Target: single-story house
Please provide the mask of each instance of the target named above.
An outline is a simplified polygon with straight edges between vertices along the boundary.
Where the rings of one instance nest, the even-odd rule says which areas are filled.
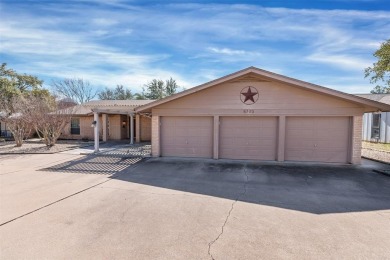
[[[7,126],[6,122],[2,121],[1,118],[6,115],[4,111],[0,111],[0,137],[11,137],[12,135],[8,129]]]
[[[4,117],[6,116],[6,112],[4,111],[0,111],[0,137],[10,138],[14,137],[13,136],[11,132],[7,126],[7,122],[3,121],[2,122],[2,117]],[[62,108],[61,110],[65,110],[67,108],[71,108],[78,104],[76,103],[71,99],[69,98],[65,98],[57,101],[57,107]],[[31,133],[31,135],[32,137],[34,133]]]
[[[377,111],[372,113],[365,113],[363,117],[363,135],[362,137],[364,141],[378,142],[383,143],[390,143],[390,112]],[[390,105],[390,94],[358,94],[357,96],[377,101],[386,104]]]
[[[70,110],[72,115],[70,124],[63,132],[60,137],[66,139],[85,139],[94,140],[94,126],[99,129],[98,133],[99,139],[104,141],[111,140],[120,140],[129,139],[129,143],[145,141],[151,141],[151,116],[147,113],[139,113],[135,114],[134,109],[139,106],[152,102],[154,100],[93,100],[77,106],[65,109],[61,113],[68,113]],[[95,121],[94,125],[91,124]]]
[[[162,99],[135,108],[134,113],[151,115],[151,129],[152,157],[165,156],[260,160],[283,161],[304,161],[359,164],[361,159],[362,117],[365,112],[390,111],[390,105],[316,85],[253,67],[245,69]]]

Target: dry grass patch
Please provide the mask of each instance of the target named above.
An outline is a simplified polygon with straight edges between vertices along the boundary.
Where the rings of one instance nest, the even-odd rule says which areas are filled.
[[[377,150],[382,151],[390,152],[390,144],[386,144],[380,143],[371,142],[363,141],[362,144],[362,148]]]

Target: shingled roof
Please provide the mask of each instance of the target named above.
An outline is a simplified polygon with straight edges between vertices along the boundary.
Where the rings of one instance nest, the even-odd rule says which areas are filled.
[[[61,110],[60,111],[66,114],[79,115],[92,115],[94,110],[98,110],[100,111],[105,110],[108,112],[112,111],[114,113],[122,112],[124,113],[129,112],[133,112],[135,108],[149,103],[155,100],[93,100],[88,102],[72,107]]]
[[[390,94],[354,94],[357,96],[372,100],[386,104],[389,104],[390,106]]]

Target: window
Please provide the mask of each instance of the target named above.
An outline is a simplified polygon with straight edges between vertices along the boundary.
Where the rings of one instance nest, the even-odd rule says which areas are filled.
[[[72,118],[71,121],[71,131],[70,131],[72,135],[80,135],[80,118]]]
[[[371,133],[371,138],[376,139],[380,139],[380,131],[381,115],[380,113],[377,113],[373,114],[372,124]]]

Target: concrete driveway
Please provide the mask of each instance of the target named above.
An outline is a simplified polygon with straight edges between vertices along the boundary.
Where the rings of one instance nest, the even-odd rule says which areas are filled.
[[[0,157],[0,229],[0,259],[236,259],[316,259],[331,258],[388,259],[390,254],[390,178],[372,171],[373,164],[367,167],[238,162],[186,159],[148,159],[55,154],[51,155],[32,155]]]

